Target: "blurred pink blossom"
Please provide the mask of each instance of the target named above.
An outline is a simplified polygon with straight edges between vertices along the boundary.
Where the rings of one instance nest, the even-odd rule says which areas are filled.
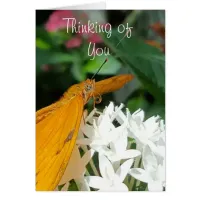
[[[88,38],[88,42],[97,43],[101,43],[102,41],[102,39],[100,35],[95,33],[91,34]]]
[[[86,26],[83,30],[82,28],[78,34],[82,35],[82,36],[88,40],[88,42],[97,43],[101,43],[103,41],[101,36],[98,31],[94,33],[89,32],[88,34],[89,28],[86,24]],[[105,29],[107,24],[99,24],[99,26],[101,26],[104,31]],[[108,26],[107,30],[109,28]]]
[[[52,32],[56,31],[60,29],[66,28],[66,21],[62,19],[65,18],[70,18],[74,17],[73,12],[70,10],[57,10],[53,12],[50,16],[46,24],[45,23],[45,27],[48,32]],[[69,20],[69,24],[68,27],[71,27],[72,25],[72,24]]]
[[[74,37],[67,41],[66,40],[65,46],[68,48],[74,48],[79,47],[82,43],[82,38],[78,37],[79,36],[74,36]]]
[[[84,29],[81,29],[80,32],[76,33],[72,38],[65,42],[66,49],[67,48],[75,48],[81,46],[84,38],[89,44],[89,42],[94,43],[100,43],[103,41],[102,38],[99,33],[92,33],[90,32],[88,33],[89,28],[87,24],[86,23]],[[75,18],[75,16],[71,10],[57,10],[52,13],[49,18],[45,25],[46,30],[49,32],[53,32],[66,28],[66,21],[62,19],[65,18]],[[69,20],[68,28],[72,27],[72,20]],[[87,18],[87,15],[84,11],[81,18]],[[104,28],[105,28],[106,24],[99,24]]]

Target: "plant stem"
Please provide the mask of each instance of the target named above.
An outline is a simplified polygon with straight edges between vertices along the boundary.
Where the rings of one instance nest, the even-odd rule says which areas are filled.
[[[91,159],[89,163],[90,163],[92,169],[95,175],[96,176],[100,176],[99,172],[98,172],[92,159]]]
[[[136,182],[138,181],[133,177],[132,176],[129,184],[129,186],[131,191],[134,191],[137,184]],[[138,168],[140,163],[141,158],[139,157],[137,158],[136,159],[134,164],[134,168]]]

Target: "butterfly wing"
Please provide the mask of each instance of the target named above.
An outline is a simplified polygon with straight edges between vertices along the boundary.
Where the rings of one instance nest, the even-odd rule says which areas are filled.
[[[64,172],[70,158],[78,133],[82,115],[84,103],[81,95],[78,95],[73,98],[69,100],[55,110],[50,114],[36,124],[36,190],[40,191],[54,190],[61,178]]]
[[[36,124],[38,123],[45,118],[55,111],[58,106],[58,104],[56,103],[54,103],[41,109],[36,112]]]
[[[133,79],[133,75],[129,74],[124,74],[126,75],[120,75],[109,78],[95,83],[95,90],[94,94],[95,96],[100,94],[100,95],[114,91],[119,89],[125,85],[125,84]]]

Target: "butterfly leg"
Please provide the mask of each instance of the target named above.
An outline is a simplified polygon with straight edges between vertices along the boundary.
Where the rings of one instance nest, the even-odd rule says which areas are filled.
[[[102,98],[100,94],[98,94],[94,96],[93,94],[94,103],[93,101],[94,105],[94,109],[95,108],[95,104],[99,104],[102,100]]]

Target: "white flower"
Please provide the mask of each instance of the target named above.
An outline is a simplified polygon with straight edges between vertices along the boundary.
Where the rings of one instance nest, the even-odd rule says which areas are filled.
[[[90,145],[91,147],[97,145],[95,146],[100,146],[105,145],[106,147],[109,143],[111,141],[115,138],[117,138],[115,127],[112,123],[110,119],[110,114],[113,112],[114,106],[112,102],[109,106],[105,108],[104,113],[100,113],[100,117],[96,120],[93,119],[93,125],[85,124],[85,126],[81,127],[81,131],[88,137],[77,141],[78,144]],[[94,114],[95,114],[94,110],[93,113]],[[89,120],[91,119],[86,119]]]
[[[93,167],[99,169],[102,177],[96,176],[88,176],[84,179],[83,174],[74,179],[81,190],[90,190],[89,186],[97,189],[100,191],[128,191],[127,187],[123,182],[128,172],[135,178],[148,184],[148,191],[162,191],[165,186],[165,125],[163,120],[161,120],[159,116],[154,116],[144,121],[144,111],[140,109],[132,114],[127,110],[126,115],[122,110],[123,104],[116,106],[111,102],[108,107],[106,107],[102,113],[95,109],[85,118],[85,122],[81,125],[79,139],[77,140],[77,144],[86,145],[99,153],[99,166],[92,165]],[[136,149],[130,149],[131,144],[128,138],[133,138],[132,142],[136,142]],[[138,168],[140,157],[142,160],[142,164],[141,168]],[[138,167],[129,170],[134,160],[135,159],[134,167]],[[127,160],[121,165],[121,160]]]
[[[73,151],[70,159],[69,164],[68,164],[63,176],[62,177],[59,183],[59,185],[65,184],[66,183],[73,179],[81,180],[84,176],[86,170],[86,166],[92,157],[94,153],[94,151],[92,150],[87,151],[81,158],[81,156],[77,145],[76,145]]]
[[[124,129],[123,127],[119,127],[115,128],[114,123],[113,125],[114,116],[116,116],[118,111],[122,108],[122,106],[114,111],[114,104],[110,102],[109,106],[104,109],[103,113],[98,112],[98,114],[100,114],[99,118],[95,119],[93,119],[92,125],[87,124],[87,123],[83,126],[81,128],[81,132],[82,132],[88,137],[86,138],[81,138],[77,140],[77,143],[83,145],[88,145],[93,149],[104,154],[108,154],[110,150],[109,150],[108,146],[110,142],[115,141]],[[94,116],[89,116],[91,117],[86,120],[91,122],[91,118]],[[95,111],[93,111],[93,114],[95,114]]]
[[[127,159],[136,157],[140,155],[140,151],[131,149],[127,150],[127,144],[128,144],[127,140],[128,132],[127,133],[128,122],[127,118],[121,110],[123,107],[122,103],[118,108],[117,105],[114,109],[114,104],[111,102],[108,107],[104,109],[103,113],[98,113],[101,115],[100,116],[97,120],[93,120],[93,126],[87,124],[82,128],[82,132],[89,138],[83,138],[76,141],[80,144],[90,145],[91,148],[103,155],[106,155],[112,162],[119,161],[122,159]],[[114,126],[113,122],[116,118],[117,120],[121,125],[117,127]],[[94,110],[92,114],[95,114]]]
[[[163,121],[159,119],[161,117],[157,116],[158,117],[153,116],[145,121],[143,123],[144,116],[144,112],[142,111],[137,111],[131,115],[128,109],[127,110],[127,115],[129,123],[129,137],[134,138],[136,141],[137,145],[137,149],[141,151],[146,146],[144,145],[149,145],[153,152],[157,154],[161,152],[160,151],[162,148],[162,153],[160,154],[161,156],[164,154],[163,147],[158,147],[158,142],[162,136],[163,139],[164,128]],[[159,122],[162,121],[161,123]]]
[[[151,191],[163,191],[163,187],[165,186],[165,163],[164,161],[162,165],[158,162],[156,157],[147,144],[144,148],[143,154],[142,156],[144,169],[138,168],[132,168],[129,172],[130,175],[139,180],[143,182],[148,183],[148,190]]]
[[[141,155],[140,151],[133,149],[129,149],[127,150],[128,141],[127,136],[124,136],[120,135],[117,139],[116,141],[110,143],[110,148],[111,150],[109,154],[107,155],[110,161],[115,162],[115,161],[119,161],[123,159],[128,159],[136,157],[140,155]]]
[[[100,190],[97,191],[128,191],[128,189],[126,185],[123,182],[133,162],[133,159],[130,159],[126,161],[118,168],[116,172],[115,171],[110,161],[103,155],[99,155],[99,164],[100,172],[102,177],[96,176],[89,176],[85,177],[85,178],[88,183],[90,187],[95,188]]]

